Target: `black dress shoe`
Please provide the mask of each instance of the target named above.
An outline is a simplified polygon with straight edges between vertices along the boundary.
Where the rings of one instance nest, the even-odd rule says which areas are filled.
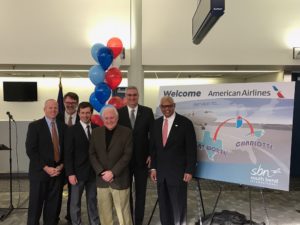
[[[71,219],[69,215],[66,215],[65,218],[68,222],[71,222]]]

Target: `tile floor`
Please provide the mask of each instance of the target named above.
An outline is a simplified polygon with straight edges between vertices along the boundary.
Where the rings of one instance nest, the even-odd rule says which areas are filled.
[[[237,185],[205,180],[200,181],[204,206],[204,210],[206,215],[211,213],[214,207],[221,186],[222,190],[216,209],[216,213],[225,210],[236,211],[243,214],[249,219],[250,214],[249,197],[251,192],[251,198],[252,220],[260,224],[264,223],[267,225],[300,225],[300,192],[300,179],[295,179],[291,181],[291,187],[289,192],[268,190],[262,190]],[[203,210],[199,201],[200,199],[196,181],[192,181],[189,186],[188,195],[188,225],[195,224],[199,217],[203,216]],[[16,208],[26,208],[28,204],[28,179],[18,179],[14,178],[13,183],[13,206]],[[152,212],[157,198],[155,185],[149,180],[148,184],[144,225],[148,224]],[[3,221],[0,221],[0,225],[26,225],[27,209],[14,209],[10,215]],[[8,207],[10,198],[9,191],[9,180],[2,178],[0,180],[0,208]],[[65,191],[64,194],[60,225],[68,224],[63,218],[65,214],[67,193]],[[157,206],[150,224],[153,225],[160,225],[158,207]],[[83,201],[83,220],[87,225],[87,214],[85,208],[85,201]],[[203,222],[203,225],[210,221]],[[116,219],[114,224],[118,224]]]

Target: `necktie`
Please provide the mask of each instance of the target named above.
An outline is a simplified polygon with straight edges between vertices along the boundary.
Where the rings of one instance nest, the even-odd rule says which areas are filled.
[[[86,125],[88,126],[86,127],[87,129],[87,133],[89,141],[91,137],[90,129],[90,125]]]
[[[162,132],[162,134],[163,145],[164,147],[167,141],[168,135],[168,119],[165,119],[164,122]]]
[[[71,126],[73,125],[72,120],[72,116],[69,116],[68,123],[68,124],[66,125]]]
[[[54,156],[54,159],[57,163],[60,159],[59,148],[59,141],[57,132],[56,128],[55,123],[53,120],[51,123],[52,140],[53,144]]]
[[[134,115],[135,110],[133,108],[131,111],[130,121],[131,123],[131,127],[134,128],[135,120],[135,113]]]

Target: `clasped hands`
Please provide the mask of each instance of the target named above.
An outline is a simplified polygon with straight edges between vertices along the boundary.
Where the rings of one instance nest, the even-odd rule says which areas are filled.
[[[106,182],[110,182],[109,183],[113,182],[113,178],[114,176],[111,170],[107,170],[105,171],[100,174],[102,179]]]
[[[47,165],[43,167],[43,170],[51,177],[59,176],[61,173],[63,168],[63,164],[61,164],[56,167],[51,167],[47,166]]]

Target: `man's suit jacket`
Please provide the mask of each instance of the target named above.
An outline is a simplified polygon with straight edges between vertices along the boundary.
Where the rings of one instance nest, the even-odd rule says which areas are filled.
[[[43,169],[44,165],[45,166],[55,167],[64,161],[64,134],[66,126],[58,120],[56,120],[57,129],[58,129],[60,149],[60,160],[58,163],[54,161],[54,153],[53,146],[50,129],[49,128],[46,120],[47,119],[43,118],[36,121],[30,123],[28,127],[26,142],[26,152],[30,160],[29,171],[29,178],[32,180],[38,180],[40,181],[49,179],[50,177]]]
[[[162,137],[162,133],[163,117],[158,118],[155,122],[151,134],[151,160],[152,158],[151,168],[156,169],[157,173],[157,179],[158,183],[166,180],[168,184],[177,185],[183,182],[184,173],[193,174],[195,169],[196,161],[196,154],[197,148],[195,131],[192,123],[189,119],[176,113],[176,115],[172,126],[165,146],[163,146]]]
[[[132,128],[129,116],[128,108],[127,106],[123,107],[118,110],[119,114],[119,119],[118,124],[122,125],[132,129],[133,141],[133,154],[131,162],[132,166],[145,167],[146,165],[146,158],[150,155],[149,150],[149,142],[150,130],[153,124],[154,120],[152,109],[148,107],[144,106],[138,105],[138,109],[135,122],[134,128]]]
[[[84,129],[79,121],[75,125],[68,128],[66,133],[65,146],[65,166],[66,176],[75,175],[79,181],[86,181],[90,179],[94,179],[95,175],[94,171],[90,163],[89,156],[89,141]],[[98,126],[91,124],[92,130]]]
[[[131,158],[132,152],[132,134],[130,129],[121,125],[117,125],[115,129],[110,143],[107,149],[106,144],[105,127],[98,127],[93,130],[89,148],[90,160],[93,167],[97,176],[96,181],[98,187],[106,188],[110,186],[111,188],[120,190],[125,189],[129,187],[129,163]],[[111,170],[114,176],[113,181],[114,182],[108,183],[102,180],[100,174],[107,170]]]

